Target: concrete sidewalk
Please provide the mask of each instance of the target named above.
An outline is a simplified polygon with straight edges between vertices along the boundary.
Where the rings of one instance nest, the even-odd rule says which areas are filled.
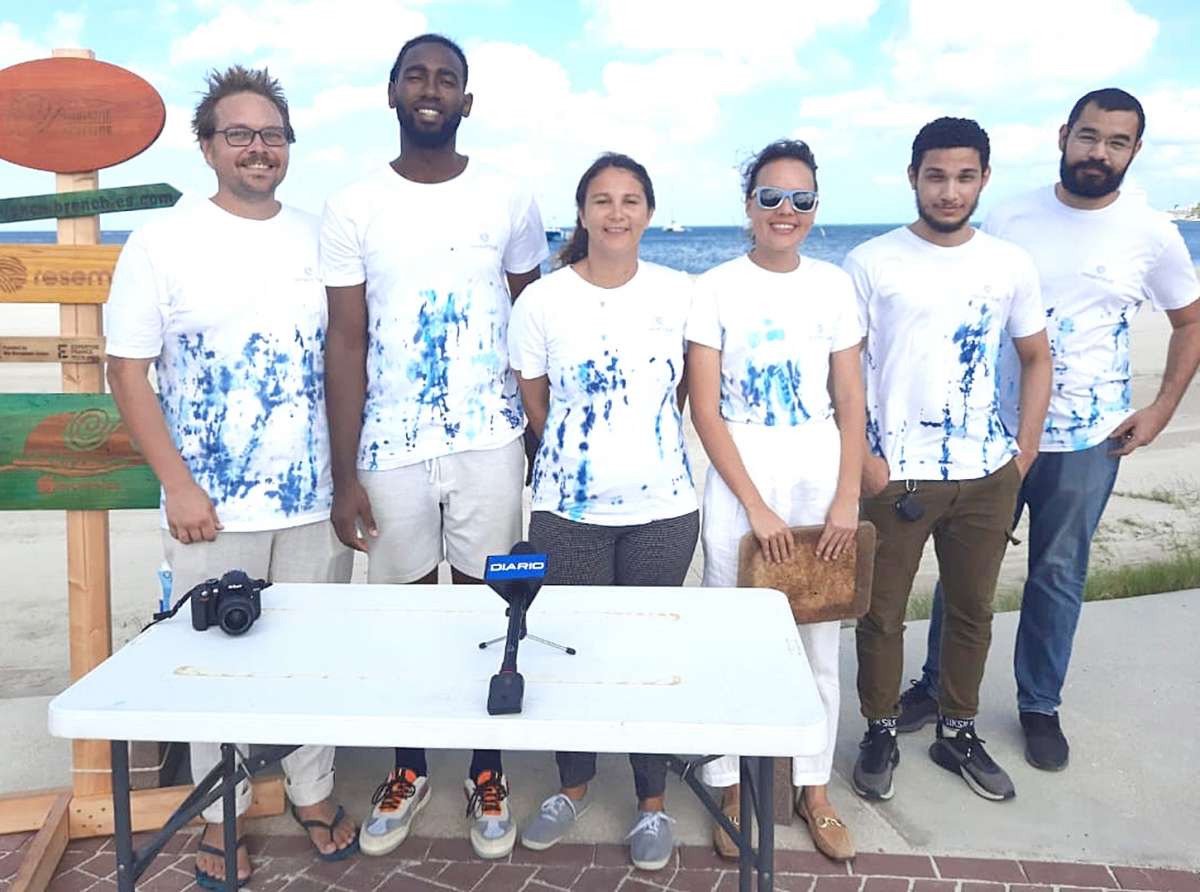
[[[863,876],[876,864],[890,865],[881,875],[936,880],[960,869],[957,878],[1018,884],[1042,881],[1019,865],[1044,862],[1173,869],[1167,888],[1176,888],[1178,876],[1191,876],[1200,890],[1200,814],[1192,771],[1200,732],[1196,710],[1186,709],[1200,687],[1200,590],[1085,605],[1061,717],[1072,746],[1071,765],[1063,773],[1043,773],[1025,764],[1010,663],[1017,614],[998,614],[978,725],[992,755],[1012,776],[1018,792],[1014,800],[996,804],[974,795],[962,780],[933,765],[926,753],[933,729],[902,737],[894,800],[869,804],[854,794],[848,782],[864,725],[856,707],[853,631],[844,629],[842,653],[843,704],[831,797],[854,834],[861,858],[852,873],[815,855],[803,824],[777,827],[777,845],[812,877],[830,870],[832,875]],[[45,736],[45,697],[0,701],[0,791],[69,784],[69,744]],[[397,866],[428,860],[471,863],[463,818],[462,781],[470,755],[463,752],[431,752],[432,799],[388,873],[409,874]],[[623,850],[619,844],[635,816],[631,774],[624,756],[601,756],[596,805],[572,836],[563,856],[580,871],[594,867],[618,868]],[[551,754],[510,752],[505,757],[514,813],[524,822],[556,786],[556,771]],[[370,794],[391,765],[389,751],[345,749],[339,751],[337,797],[359,818],[368,811]],[[706,814],[677,780],[667,793],[682,858],[713,872],[723,867],[707,854],[709,832]],[[269,851],[280,846],[299,858],[308,848],[289,816],[254,821],[250,831]],[[917,677],[927,624],[917,621],[907,632],[907,677]],[[1051,885],[1117,888],[1118,884],[1086,870],[1071,880],[1064,872]],[[357,872],[382,871],[385,863],[363,858]],[[917,856],[917,860],[874,861],[876,855]],[[531,853],[516,852],[512,863],[530,863]],[[707,888],[727,881],[714,873]],[[874,892],[905,892],[889,885]],[[447,840],[428,850],[429,840]],[[72,843],[80,852],[92,844]]]

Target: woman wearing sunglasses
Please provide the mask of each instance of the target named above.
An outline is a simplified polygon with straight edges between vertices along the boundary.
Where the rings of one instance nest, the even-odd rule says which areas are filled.
[[[564,585],[677,586],[682,585],[700,532],[696,497],[685,452],[681,414],[684,377],[684,329],[693,289],[686,274],[638,260],[639,244],[655,207],[653,187],[644,167],[623,154],[605,154],[586,170],[576,190],[578,225],[559,257],[559,269],[528,287],[516,303],[509,325],[509,351],[530,425],[541,440],[533,471],[529,541],[549,558],[545,583]],[[631,754],[639,815],[628,837],[633,865],[646,871],[663,868],[672,855],[671,819],[664,812],[666,756]],[[563,839],[590,805],[589,785],[596,771],[596,754],[557,752],[561,791],[547,799],[521,836],[524,846],[543,850]]]
[[[687,329],[689,344],[688,384],[693,422],[711,462],[705,486],[703,513],[704,586],[736,586],[739,541],[748,530],[754,533],[768,562],[789,559],[794,546],[789,526],[825,524],[816,549],[824,559],[832,559],[851,543],[856,532],[861,465],[865,446],[865,409],[854,289],[848,276],[835,266],[800,255],[799,248],[813,226],[818,203],[816,163],[810,148],[801,141],[782,140],[769,144],[743,170],[744,197],[753,246],[749,253],[706,272],[696,282],[696,298]],[[827,798],[839,707],[838,659],[839,621],[800,626],[800,634],[827,718],[827,746],[819,756],[793,758],[793,783],[800,788],[794,807],[807,824],[817,849],[836,861],[854,857],[853,841]],[[724,789],[721,809],[736,825],[739,801],[737,758],[725,757],[704,767],[705,782]],[[737,857],[736,845],[720,827],[714,827],[714,845],[724,857]]]

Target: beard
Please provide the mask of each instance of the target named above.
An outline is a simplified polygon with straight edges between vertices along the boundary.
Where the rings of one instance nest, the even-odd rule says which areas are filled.
[[[1127,167],[1117,171],[1100,161],[1084,161],[1068,164],[1064,152],[1060,159],[1060,182],[1066,191],[1083,198],[1102,198],[1118,190],[1123,180]],[[1080,175],[1085,171],[1099,173],[1100,177],[1085,177]]]
[[[442,126],[435,130],[423,129],[409,111],[398,105],[396,109],[396,115],[402,131],[407,140],[417,147],[428,149],[434,149],[443,148],[451,143],[454,139],[462,120],[461,112],[450,115],[445,115]]]
[[[957,232],[969,224],[970,219],[977,209],[979,200],[978,196],[966,213],[957,221],[946,222],[933,216],[922,204],[918,194],[916,201],[918,214],[921,220],[935,232],[946,234]]]

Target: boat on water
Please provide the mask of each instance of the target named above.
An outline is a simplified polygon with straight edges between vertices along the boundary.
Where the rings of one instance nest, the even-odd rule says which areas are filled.
[[[687,232],[687,229],[681,224],[672,219],[670,223],[663,226],[661,231],[665,233],[682,233]]]
[[[563,241],[566,237],[566,231],[560,227],[550,227],[545,229],[545,235],[548,243],[554,243]]]

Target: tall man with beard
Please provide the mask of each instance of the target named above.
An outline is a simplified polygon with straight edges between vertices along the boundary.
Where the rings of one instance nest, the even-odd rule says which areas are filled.
[[[869,453],[864,464],[862,514],[879,530],[871,605],[857,627],[858,691],[867,729],[853,773],[853,786],[866,799],[889,799],[893,794],[893,771],[900,758],[895,739],[903,661],[904,620],[912,583],[928,538],[934,537],[947,603],[937,739],[929,752],[935,763],[959,775],[981,796],[998,801],[1015,795],[1010,778],[986,753],[974,727],[979,688],[991,639],[992,599],[1021,480],[1034,459],[1049,394],[1050,360],[1035,268],[1024,250],[973,229],[968,222],[990,173],[988,137],[975,121],[943,117],[923,127],[914,141],[908,175],[916,196],[919,220],[860,245],[844,261],[856,287],[863,336]],[[1021,426],[1014,437],[998,423],[996,401],[996,372],[1002,333],[1012,338],[1020,361]]]
[[[454,583],[480,583],[487,555],[505,553],[522,537],[523,419],[505,340],[512,302],[537,275],[548,250],[540,215],[529,189],[504,173],[456,151],[457,128],[472,109],[466,57],[455,43],[442,35],[422,34],[404,44],[389,75],[388,102],[400,122],[400,153],[387,167],[329,198],[322,223],[321,258],[329,298],[330,320],[326,359],[334,490],[332,520],[342,542],[368,554],[369,583],[436,583],[440,560],[447,558]],[[394,769],[373,795],[374,809],[359,834],[362,852],[382,855],[401,845],[429,794],[425,751],[397,748]],[[498,858],[511,852],[517,832],[506,802],[508,791],[498,751],[475,751],[466,785],[471,844],[479,857]],[[396,648],[406,647],[404,628],[396,629]],[[387,663],[388,653],[366,657]]]
[[[1017,509],[1028,506],[1030,517],[1028,568],[1014,655],[1018,707],[1029,763],[1044,770],[1061,770],[1067,766],[1070,749],[1057,716],[1082,602],[1092,539],[1116,479],[1121,457],[1153,441],[1169,422],[1200,361],[1200,285],[1180,233],[1162,214],[1119,192],[1122,180],[1141,147],[1146,117],[1138,100],[1123,90],[1108,87],[1081,96],[1059,132],[1060,182],[1001,203],[985,221],[984,230],[1027,249],[1038,269],[1053,355],[1053,387],[1038,457],[1024,480]],[[1147,298],[1155,309],[1165,311],[1173,329],[1158,395],[1147,407],[1131,411],[1129,325]],[[940,599],[935,598],[923,678],[903,695],[900,731],[916,730],[937,714],[931,694],[937,689],[939,662],[945,649]],[[1017,415],[1012,363],[1005,361],[1001,373],[1001,406],[1011,430]]]

